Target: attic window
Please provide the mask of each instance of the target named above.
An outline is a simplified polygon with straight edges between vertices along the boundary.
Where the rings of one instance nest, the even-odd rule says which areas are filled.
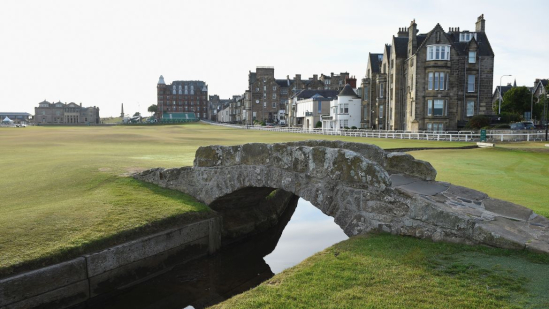
[[[476,39],[477,39],[477,33],[466,32],[462,32],[461,34],[460,32],[460,42],[466,42],[470,41],[473,37]]]

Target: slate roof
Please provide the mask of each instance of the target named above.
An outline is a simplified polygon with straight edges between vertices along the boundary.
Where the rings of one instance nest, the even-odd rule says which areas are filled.
[[[334,98],[338,95],[338,91],[336,90],[321,90],[309,89],[305,89],[292,96],[292,98],[303,99],[308,99],[316,95],[320,95],[324,97],[325,98]]]
[[[407,58],[408,38],[406,37],[394,37],[393,42],[395,50],[396,56],[398,58]]]
[[[287,80],[289,79],[275,79],[275,82],[281,87],[288,87],[294,83],[294,81],[293,79]]]
[[[359,98],[353,89],[349,84],[346,84],[345,86],[338,95],[339,96],[349,96],[357,98]]]
[[[383,54],[369,53],[369,60],[372,73],[379,73],[380,71],[381,64],[380,55],[382,58]]]

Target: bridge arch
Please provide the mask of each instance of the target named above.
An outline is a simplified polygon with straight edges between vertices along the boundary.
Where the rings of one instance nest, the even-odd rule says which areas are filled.
[[[235,146],[216,146],[200,147],[197,151],[193,166],[170,169],[156,168],[134,175],[135,178],[187,193],[220,213],[224,218],[224,236],[237,237],[274,225],[286,207],[299,197],[306,199],[325,214],[332,217],[348,236],[360,234],[373,230],[449,242],[479,243],[508,248],[533,248],[538,251],[549,252],[549,220],[519,205],[490,198],[482,192],[435,181],[436,171],[430,164],[403,153],[388,153],[374,145],[336,141],[312,141],[272,144],[247,144]],[[268,196],[275,194],[279,203],[269,202]]]

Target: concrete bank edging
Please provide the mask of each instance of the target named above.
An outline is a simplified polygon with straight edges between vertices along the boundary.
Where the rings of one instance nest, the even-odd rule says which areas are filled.
[[[75,259],[6,278],[0,280],[0,309],[25,308],[47,305],[59,308],[65,308],[81,303],[98,296],[105,296],[123,287],[128,286],[162,272],[167,268],[181,262],[197,258],[215,252],[220,248],[222,218],[216,217],[158,233],[119,245],[99,252],[82,256]]]

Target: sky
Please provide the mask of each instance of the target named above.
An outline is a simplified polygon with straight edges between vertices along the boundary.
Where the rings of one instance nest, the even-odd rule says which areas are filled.
[[[117,0],[102,1],[2,0],[0,4],[0,112],[26,112],[34,114],[34,109],[42,100],[80,103],[84,106],[99,106],[101,117],[120,116],[122,102],[126,114],[138,112],[148,116],[147,108],[156,102],[156,86],[159,76],[163,75],[167,84],[175,80],[202,80],[208,84],[210,95],[217,94],[224,98],[242,94],[247,87],[248,72],[259,66],[273,66],[277,78],[293,77],[299,73],[304,79],[314,75],[348,72],[359,80],[364,77],[369,53],[381,53],[400,27],[408,27],[414,18],[420,33],[427,33],[439,23],[446,30],[451,27],[474,31],[477,17],[484,13],[487,35],[495,54],[494,87],[498,85],[502,75],[513,75],[502,79],[503,84],[516,80],[518,85],[532,86],[535,78],[549,78],[549,22],[549,1],[461,1],[457,3],[442,1],[374,1],[364,0],[316,1],[280,0],[276,1],[236,0],[165,1]]]

